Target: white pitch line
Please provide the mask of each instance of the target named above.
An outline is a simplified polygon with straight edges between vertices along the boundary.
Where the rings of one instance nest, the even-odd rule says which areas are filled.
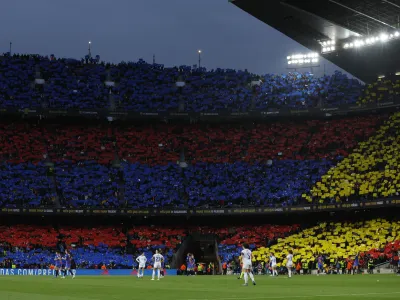
[[[264,300],[273,299],[282,299],[301,298],[305,298],[326,297],[331,297],[352,296],[361,296],[382,295],[391,295],[400,294],[400,292],[391,292],[389,293],[362,293],[358,294],[354,293],[342,294],[329,294],[313,295],[309,295],[287,296],[283,296],[261,297],[251,297],[251,299],[266,299]],[[245,297],[241,298],[235,297],[237,298],[225,298],[211,299],[207,298],[187,299],[188,300],[245,300],[249,299],[249,297]]]

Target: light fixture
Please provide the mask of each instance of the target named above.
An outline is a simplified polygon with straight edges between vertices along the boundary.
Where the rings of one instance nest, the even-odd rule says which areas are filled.
[[[382,42],[386,42],[388,40],[389,36],[387,34],[383,33],[382,33],[379,38],[380,38],[381,43]]]
[[[394,34],[395,37],[399,37],[400,35],[400,34],[397,30]]]
[[[379,74],[378,79],[382,79],[385,78],[385,75],[380,75]]]
[[[290,60],[291,58],[291,56],[287,56],[287,60]]]

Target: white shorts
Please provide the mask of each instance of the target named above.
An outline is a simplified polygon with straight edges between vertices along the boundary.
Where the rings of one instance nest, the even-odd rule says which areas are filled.
[[[292,268],[293,264],[294,263],[288,263],[286,265],[288,268]]]
[[[139,268],[145,268],[145,264],[139,264]]]
[[[277,266],[276,264],[272,264],[271,266],[274,270]]]
[[[154,269],[161,269],[161,263],[154,263]]]
[[[250,263],[244,263],[242,269],[245,270],[252,269],[252,264]]]

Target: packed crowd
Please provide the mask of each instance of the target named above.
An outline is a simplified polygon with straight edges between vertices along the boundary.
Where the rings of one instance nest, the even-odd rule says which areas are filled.
[[[54,264],[55,250],[63,253],[68,248],[79,268],[95,269],[103,267],[116,269],[137,267],[136,257],[144,252],[149,261],[155,250],[160,250],[165,258],[165,264],[168,265],[171,261],[175,250],[180,244],[185,235],[184,231],[180,229],[149,227],[137,227],[129,229],[118,227],[102,227],[88,228],[70,227],[54,228],[50,226],[37,226],[18,225],[14,226],[0,226],[0,265],[12,264],[19,268],[49,268]]]
[[[400,128],[400,113],[394,113],[376,133],[367,140],[359,144],[350,155],[328,171],[316,184],[311,190],[311,192],[303,195],[309,202],[317,199],[323,202],[336,202],[364,198],[386,198],[400,195],[398,192],[400,187],[399,150],[400,150],[398,132]]]
[[[280,239],[284,238],[293,234],[300,229],[300,225],[295,224],[290,226],[274,225],[252,226],[240,226],[228,228],[220,228],[216,230],[215,229],[211,231],[217,234],[219,239],[218,254],[223,263],[236,262],[242,250],[241,244],[245,243],[249,244],[250,249],[254,250],[262,247],[274,245]]]
[[[57,59],[53,57],[43,57],[35,55],[0,56],[0,106],[19,108],[74,108],[79,109],[102,108],[119,109],[135,111],[173,111],[182,110],[195,112],[224,110],[239,111],[247,111],[251,109],[261,109],[265,110],[283,107],[302,108],[327,106],[356,103],[361,93],[363,85],[357,80],[348,78],[347,75],[338,72],[318,79],[311,74],[290,73],[286,75],[270,75],[258,76],[245,71],[226,69],[207,70],[203,68],[183,66],[168,68],[158,64],[149,64],[143,61],[115,64],[106,64],[95,61],[88,63],[72,59]],[[175,85],[178,80],[186,83],[182,89]]]
[[[56,192],[53,188],[54,184],[48,176],[46,167],[41,163],[37,165],[33,165],[32,163],[20,164],[15,165],[3,163],[0,166],[0,206],[3,207],[12,208],[24,206],[39,207],[49,207],[54,206],[54,202],[56,197]]]
[[[393,102],[400,93],[400,79],[396,78],[380,78],[376,82],[366,85],[362,94],[357,101],[357,104],[362,105],[373,103],[378,103],[382,104],[386,102]]]
[[[354,260],[355,256],[359,254],[361,262],[360,266],[365,267],[368,259],[372,258],[374,262],[379,261],[383,262],[392,259],[399,261],[398,252],[400,249],[400,237],[399,233],[400,225],[400,221],[390,221],[383,219],[377,219],[362,222],[322,223],[314,227],[308,228],[284,238],[278,239],[277,243],[271,246],[257,248],[253,253],[254,257],[253,260],[255,264],[262,262],[268,263],[271,252],[277,259],[277,266],[284,268],[286,264],[286,258],[289,250],[292,249],[294,253],[294,263],[300,265],[301,269],[306,270],[310,270],[309,265],[314,267],[317,261],[317,257],[322,256],[324,263],[324,269],[334,266],[335,270],[337,264],[346,261],[346,270],[348,261]],[[234,255],[239,256],[238,251]]]
[[[241,245],[246,242],[253,251],[253,266],[257,271],[261,265],[263,273],[268,268],[271,253],[276,257],[278,270],[285,271],[286,259],[289,250],[293,250],[296,269],[305,273],[317,267],[317,258],[322,257],[324,270],[348,269],[347,265],[353,266],[352,262],[357,255],[361,266],[365,269],[369,260],[373,260],[374,264],[380,262],[393,261],[395,265],[399,261],[400,241],[400,222],[380,219],[358,222],[321,223],[313,227],[303,228],[299,225],[243,225],[227,227],[199,226],[180,227],[162,226],[106,227],[83,228],[70,226],[57,228],[50,226],[17,225],[11,226],[0,226],[0,266],[12,264],[19,268],[47,268],[54,264],[54,252],[69,249],[78,267],[90,269],[102,267],[112,269],[137,267],[136,257],[144,252],[149,262],[156,249],[165,257],[165,266],[169,266],[173,263],[174,255],[188,235],[192,233],[211,234],[216,235],[218,240],[218,248],[217,252],[225,273],[229,268],[234,271],[240,267],[239,257],[242,250]]]
[[[323,175],[339,161],[339,166],[353,156],[349,154],[356,145],[373,135],[384,119],[384,114],[325,121],[314,120],[280,123],[239,125],[235,124],[211,125],[147,125],[108,127],[104,125],[69,125],[20,123],[0,124],[1,156],[4,162],[0,169],[1,183],[0,205],[9,207],[24,206],[34,207],[53,204],[56,199],[62,207],[102,207],[106,208],[123,206],[135,208],[152,207],[173,207],[270,206],[295,205],[311,199],[307,192],[316,184],[327,179]],[[183,168],[176,162],[183,159],[187,162],[188,168]],[[119,168],[114,167],[116,159],[121,162]]]

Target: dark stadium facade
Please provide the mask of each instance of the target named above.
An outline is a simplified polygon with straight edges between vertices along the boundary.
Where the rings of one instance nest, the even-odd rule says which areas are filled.
[[[321,44],[325,41],[336,40],[336,51],[321,55],[325,58],[346,71],[365,82],[372,82],[379,76],[393,74],[400,72],[400,38],[394,39],[389,42],[381,43],[349,49],[344,49],[344,45],[357,39],[384,34],[393,34],[400,30],[400,0],[282,0],[229,0],[236,6],[304,46],[320,54],[322,49]]]

